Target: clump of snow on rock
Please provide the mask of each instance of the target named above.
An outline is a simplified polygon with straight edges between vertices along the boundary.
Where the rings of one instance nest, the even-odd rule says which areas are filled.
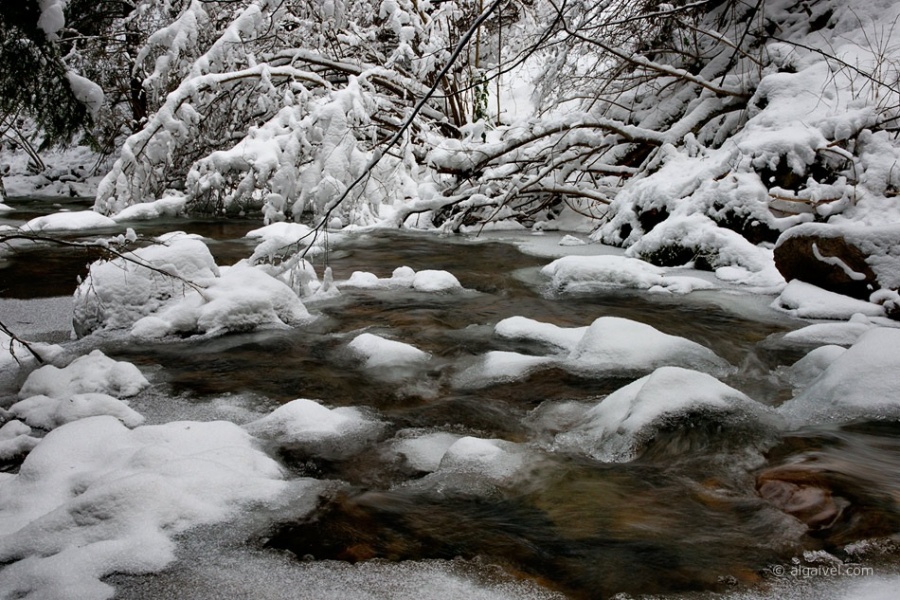
[[[136,427],[144,422],[144,417],[132,409],[122,401],[104,393],[85,393],[53,398],[43,395],[32,396],[18,402],[10,407],[9,411],[29,425],[47,430],[53,429],[66,423],[93,416],[109,415],[117,418],[129,427]]]
[[[68,423],[50,432],[28,455],[17,474],[7,476],[0,487],[0,560],[6,565],[0,573],[0,588],[17,597],[107,599],[115,592],[102,578],[117,572],[136,574],[159,571],[176,558],[172,536],[198,525],[223,521],[232,518],[245,506],[273,501],[284,488],[282,468],[255,447],[254,439],[240,427],[226,422],[178,422],[129,429],[113,417],[99,416]]]
[[[445,270],[424,270],[417,272],[408,267],[404,266],[394,270],[390,278],[379,278],[374,273],[359,271],[353,272],[350,278],[338,285],[342,287],[365,289],[412,289],[416,291],[433,293],[448,292],[463,290],[462,286],[455,276]]]
[[[358,409],[350,407],[341,407],[330,409],[312,400],[306,399],[296,399],[278,408],[268,415],[244,425],[245,429],[254,436],[280,444],[303,447],[319,456],[325,456],[333,458],[349,455],[359,451],[381,431],[382,423],[368,416]]]
[[[150,384],[137,367],[130,363],[111,359],[98,350],[94,350],[90,354],[77,358],[64,368],[47,365],[30,373],[19,393],[19,398],[26,398],[37,395],[44,395],[57,398],[72,394],[97,393],[125,397],[134,396]]]
[[[65,211],[34,218],[20,227],[20,231],[26,232],[37,233],[56,231],[78,231],[95,229],[118,228],[118,223],[110,218],[93,211]]]
[[[429,354],[409,344],[384,338],[375,334],[363,333],[353,339],[348,345],[351,351],[362,359],[367,368],[396,367],[412,365],[424,362],[430,358]]]
[[[502,338],[536,342],[544,346],[551,346],[556,352],[548,355],[530,355],[505,351],[491,351],[482,356],[457,376],[457,385],[464,387],[479,387],[505,381],[518,380],[539,369],[554,366],[585,376],[600,376],[650,371],[662,366],[676,366],[701,370],[721,377],[734,370],[729,363],[704,346],[682,337],[666,334],[644,323],[617,317],[600,317],[587,327],[565,328],[521,317],[511,317],[498,323],[494,332]]]
[[[0,461],[10,461],[28,454],[40,441],[40,439],[31,435],[32,428],[18,420],[13,419],[6,422],[0,428]]]
[[[775,302],[773,306],[800,318],[845,320],[858,313],[870,317],[879,317],[884,316],[884,308],[880,305],[838,294],[796,279],[789,282]]]
[[[608,396],[587,412],[579,423],[569,431],[559,434],[556,438],[556,447],[580,451],[597,459],[607,461],[630,461],[642,445],[653,437],[656,432],[675,422],[700,415],[724,424],[744,424],[764,419],[771,420],[767,410],[741,392],[704,373],[676,367],[662,367],[652,373],[621,388]]]
[[[858,418],[897,418],[900,414],[900,360],[896,351],[900,344],[900,329],[878,327],[864,333],[854,345],[839,355],[833,350],[827,355],[809,360],[819,362],[820,358],[828,362],[826,369],[800,393],[778,409],[797,425],[830,421],[846,421]]]
[[[183,235],[167,235],[160,243],[128,253],[129,260],[121,259],[92,263],[88,277],[76,290],[74,316],[76,331],[83,335],[99,329],[131,329],[136,336],[152,338],[176,334],[215,334],[233,331],[247,331],[263,328],[282,328],[304,324],[313,319],[295,292],[284,283],[261,270],[243,263],[227,268],[219,269],[205,244],[195,237]]]
[[[596,256],[567,256],[556,260],[543,268],[541,274],[551,278],[551,285],[554,290],[572,292],[590,292],[613,288],[630,288],[646,290],[653,292],[667,292],[683,294],[699,289],[714,289],[716,285],[708,281],[695,277],[667,274],[665,270],[638,259],[621,256],[598,255]]]

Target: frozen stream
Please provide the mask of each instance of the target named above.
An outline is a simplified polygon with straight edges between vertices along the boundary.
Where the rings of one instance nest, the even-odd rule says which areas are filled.
[[[561,234],[442,239],[423,235],[379,233],[348,236],[327,257],[337,282],[361,270],[387,279],[397,267],[444,270],[457,276],[463,291],[439,294],[393,289],[343,288],[339,297],[305,303],[318,320],[296,329],[150,342],[107,333],[69,341],[66,310],[76,277],[91,258],[81,251],[34,247],[6,257],[0,267],[0,312],[42,341],[59,342],[80,356],[98,348],[111,358],[135,364],[152,383],[129,403],[150,424],[221,419],[244,425],[299,397],[330,407],[351,407],[372,425],[334,440],[261,441],[263,449],[286,469],[291,483],[279,504],[246,510],[230,523],[191,528],[176,535],[176,561],[155,574],[107,576],[118,598],[600,598],[618,593],[698,596],[828,598],[886,597],[900,580],[897,553],[888,537],[900,524],[900,426],[890,420],[786,429],[762,419],[721,420],[715,415],[688,411],[664,421],[628,461],[600,461],[572,430],[602,398],[648,373],[642,369],[587,371],[556,361],[527,371],[488,376],[485,356],[543,357],[552,352],[545,339],[497,335],[496,324],[517,316],[573,331],[605,316],[628,319],[705,346],[731,365],[717,379],[755,400],[767,416],[794,394],[785,370],[814,346],[784,342],[783,335],[806,324],[769,308],[772,298],[716,289],[677,295],[618,290],[567,293],[551,291],[541,271]],[[203,234],[219,266],[248,257],[255,245],[242,237],[256,222],[211,223],[174,220],[131,224],[142,237],[177,229]],[[364,365],[348,345],[363,332],[402,342],[429,354],[428,360],[388,366]],[[0,407],[13,403],[22,378],[3,377]],[[760,495],[767,481],[775,499],[788,494],[791,517]],[[23,202],[10,225],[25,221],[44,209]],[[543,246],[525,254],[516,245]],[[52,316],[29,319],[39,309]]]

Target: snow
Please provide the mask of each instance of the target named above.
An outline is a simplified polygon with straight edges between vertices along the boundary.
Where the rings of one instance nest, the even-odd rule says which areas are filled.
[[[695,277],[666,274],[665,270],[635,258],[608,256],[569,256],[558,259],[543,268],[542,274],[551,278],[551,287],[557,291],[576,292],[585,292],[600,291],[611,288],[627,288],[648,290],[654,292],[666,292],[685,294],[698,289],[702,290],[715,288],[714,284]]]
[[[628,319],[616,317],[600,317],[586,327],[564,328],[519,316],[505,319],[494,326],[497,337],[533,342],[551,347],[549,355],[530,355],[506,351],[490,351],[477,358],[474,363],[461,371],[455,378],[456,385],[463,388],[478,387],[523,379],[538,370],[550,367],[559,367],[582,376],[595,377],[651,371],[666,365],[696,369],[722,376],[734,370],[727,362],[706,347],[682,337],[666,334],[649,325]]]
[[[446,293],[464,290],[456,277],[447,271],[441,270],[424,270],[417,272],[407,266],[396,268],[390,278],[380,278],[371,272],[354,271],[346,281],[337,283],[339,287],[366,289],[412,289],[419,292],[430,293]]]
[[[358,451],[381,431],[381,424],[356,408],[342,407],[330,409],[313,400],[305,399],[297,399],[281,406],[268,415],[244,425],[244,429],[256,437],[282,444],[301,445],[317,455],[335,458],[349,456]]]
[[[572,351],[589,327],[565,328],[520,316],[513,316],[498,322],[494,329],[494,333],[500,337],[510,339],[522,339],[531,340],[550,345],[568,351]]]
[[[697,369],[722,375],[731,369],[728,363],[709,349],[697,343],[678,336],[666,334],[649,325],[632,320],[615,317],[600,317],[593,322],[567,357],[574,369],[592,372],[620,369],[637,370],[649,370],[666,365]]]
[[[191,288],[184,280],[200,283],[219,276],[219,270],[205,244],[201,241],[185,235],[169,235],[165,242],[136,250],[126,255],[131,261],[119,258],[111,261],[99,261],[90,265],[88,276],[75,292],[74,319],[77,333],[86,334],[98,329],[116,329],[129,328],[139,319],[158,311],[170,302],[186,295]]]
[[[118,224],[112,219],[92,211],[67,211],[34,218],[20,227],[20,231],[36,233],[63,231],[79,231],[95,229],[118,228]]]
[[[68,366],[61,368],[48,364],[30,373],[19,393],[19,398],[25,399],[32,396],[43,395],[61,399],[71,394],[105,394],[121,397],[134,396],[150,384],[137,367],[130,363],[110,359],[99,350],[95,350],[87,355],[76,358]]]
[[[0,461],[10,461],[16,458],[27,454],[40,442],[39,438],[31,436],[32,429],[20,421],[14,419],[8,421],[0,427]]]
[[[254,446],[253,439],[236,425],[223,422],[179,422],[128,429],[114,417],[98,416],[75,421],[52,430],[28,455],[17,474],[0,481],[0,558],[6,565],[0,574],[0,588],[10,597],[105,599],[113,596],[113,589],[101,579],[115,572],[142,573],[160,570],[175,559],[174,536],[198,525],[229,520],[250,503],[272,502],[283,489],[282,469]]]
[[[821,323],[811,325],[786,333],[783,339],[789,342],[814,345],[819,344],[831,344],[845,346],[851,346],[864,333],[878,325],[861,313],[855,313],[847,323]]]
[[[611,462],[621,462],[633,459],[637,451],[659,431],[687,420],[694,420],[700,415],[706,418],[713,418],[723,424],[738,424],[745,425],[749,422],[774,421],[766,409],[745,395],[707,374],[677,367],[661,367],[650,374],[619,389],[605,398],[586,413],[581,422],[570,430],[557,436],[555,443],[560,448],[581,451],[596,459]]]
[[[348,346],[353,352],[363,360],[366,368],[385,368],[405,366],[421,363],[429,359],[430,355],[409,344],[387,339],[377,335],[368,333],[364,333],[355,337]]]
[[[77,393],[62,397],[53,398],[43,395],[31,396],[9,407],[11,413],[33,427],[50,430],[67,423],[88,417],[106,415],[113,416],[129,427],[135,427],[144,423],[144,418],[122,401],[104,393]]]
[[[782,405],[779,410],[794,423],[799,425],[832,421],[848,421],[858,418],[896,418],[900,413],[900,361],[896,352],[900,339],[900,329],[878,327],[864,333],[855,344],[828,363],[823,372],[795,397]]]
[[[856,314],[872,317],[884,317],[884,309],[880,305],[855,299],[828,291],[808,283],[794,279],[787,285],[773,304],[774,308],[781,309],[797,317],[813,319],[825,319],[848,320]]]
[[[137,221],[142,221],[156,219],[163,217],[174,217],[179,215],[183,212],[187,199],[183,196],[175,195],[167,196],[155,201],[138,204],[127,207],[110,217],[116,222]]]
[[[806,387],[817,378],[836,360],[847,350],[843,347],[829,344],[813,349],[805,356],[785,370],[785,374],[796,391]]]
[[[75,292],[75,330],[82,335],[100,329],[129,329],[138,338],[159,338],[176,334],[218,334],[270,328],[286,328],[306,324],[314,319],[295,292],[283,282],[244,262],[227,268],[217,267],[205,243],[191,236],[173,234],[160,238],[161,243],[127,253],[127,258],[92,264],[87,278]]]
[[[504,440],[496,439],[486,439],[467,436],[459,439],[447,449],[440,462],[439,472],[446,473],[472,473],[496,481],[505,481],[516,475],[521,470],[525,463],[522,453],[518,445]]]
[[[433,472],[438,470],[442,460],[448,449],[456,443],[462,436],[453,433],[443,432],[426,433],[418,435],[416,431],[400,431],[390,447],[391,452],[402,457],[407,465],[419,472]]]
[[[306,324],[314,319],[294,291],[281,281],[256,268],[241,264],[221,269],[221,276],[207,281],[204,288],[187,292],[183,298],[168,303],[166,307],[135,322],[130,331],[139,338],[159,338],[175,334],[200,334],[217,335],[228,332],[243,332],[271,328],[285,328]]]

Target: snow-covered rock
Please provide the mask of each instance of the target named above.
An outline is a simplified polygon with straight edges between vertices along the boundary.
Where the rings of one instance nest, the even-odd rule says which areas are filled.
[[[773,304],[773,307],[786,311],[795,316],[803,318],[848,320],[857,313],[869,317],[875,317],[884,316],[884,309],[880,305],[828,291],[795,278],[787,285]]]
[[[897,352],[900,342],[900,329],[878,327],[864,333],[857,342],[843,353],[826,356],[828,365],[823,372],[795,397],[782,405],[779,410],[797,425],[830,421],[847,421],[859,418],[900,418],[900,357]]]
[[[193,290],[187,281],[199,285],[219,276],[219,270],[205,243],[186,235],[169,235],[165,242],[137,250],[127,255],[131,260],[118,259],[92,263],[88,276],[75,292],[74,325],[77,333],[82,336],[99,329],[128,329],[137,320],[160,310],[172,300],[178,300]]]
[[[22,597],[92,600],[111,598],[115,591],[102,579],[116,572],[137,574],[160,570],[175,559],[175,535],[197,525],[227,521],[248,505],[273,501],[285,488],[281,467],[255,447],[254,439],[238,426],[227,422],[180,422],[129,429],[113,417],[93,417],[64,425],[50,432],[28,455],[17,474],[4,478],[0,487],[0,560],[6,565],[0,573],[0,589]]]
[[[587,412],[579,423],[570,431],[559,434],[556,438],[556,446],[585,453],[600,460],[617,462],[630,460],[641,447],[654,437],[657,432],[673,425],[689,427],[689,423],[697,418],[710,419],[722,424],[743,425],[764,419],[773,420],[766,409],[745,395],[707,374],[677,367],[662,367],[650,374],[621,388],[608,396]]]
[[[70,422],[89,417],[107,415],[117,418],[128,427],[135,427],[144,423],[144,417],[132,409],[123,401],[103,393],[77,393],[62,397],[50,397],[43,395],[31,396],[12,405],[8,410],[14,415],[33,427],[50,430]]]
[[[295,292],[283,282],[267,274],[260,269],[244,265],[236,265],[222,270],[221,276],[207,281],[201,290],[193,289],[187,292],[183,298],[170,301],[165,308],[134,323],[131,330],[135,336],[147,338],[156,338],[174,334],[217,334],[229,332],[243,332],[271,328],[284,328],[306,324],[314,319]]]
[[[551,285],[555,290],[573,292],[587,292],[615,288],[629,288],[683,294],[698,289],[709,289],[717,287],[708,281],[695,277],[666,274],[665,270],[638,259],[621,256],[601,255],[597,256],[567,256],[554,261],[542,269],[542,274],[551,278]]]
[[[398,367],[415,365],[426,361],[430,358],[429,354],[409,344],[387,339],[380,336],[368,333],[363,333],[354,338],[348,345],[351,351],[363,360],[366,368]]]
[[[728,363],[706,347],[682,337],[666,334],[649,325],[632,320],[615,317],[600,317],[591,324],[568,356],[567,361],[573,369],[591,371],[632,370],[650,370],[663,366],[679,366],[719,374],[725,374],[730,368]]]
[[[62,398],[75,394],[106,394],[118,397],[134,396],[150,384],[137,367],[130,363],[111,359],[98,350],[94,350],[90,354],[77,358],[64,368],[47,365],[30,373],[19,393],[19,398],[27,398],[33,396],[42,395],[54,398]]]
[[[66,211],[34,218],[20,227],[20,231],[38,233],[57,231],[78,231],[95,229],[118,228],[117,222],[110,218],[92,211]]]
[[[348,407],[341,407],[330,409],[312,400],[304,399],[296,399],[278,408],[268,415],[244,425],[245,430],[256,437],[280,444],[304,447],[317,455],[334,458],[349,455],[359,451],[381,431],[382,424],[366,415],[356,408]]]

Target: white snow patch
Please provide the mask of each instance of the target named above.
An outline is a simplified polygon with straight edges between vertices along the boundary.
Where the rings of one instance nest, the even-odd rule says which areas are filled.
[[[783,310],[795,316],[803,318],[847,320],[857,313],[870,317],[881,317],[885,314],[882,306],[872,303],[852,298],[828,291],[808,283],[796,279],[789,282],[774,303],[773,307]]]
[[[187,198],[183,196],[177,196],[173,195],[164,197],[155,201],[135,204],[125,208],[110,218],[117,222],[151,220],[163,217],[174,217],[181,214],[186,203]]]
[[[405,437],[412,433],[401,431],[398,435],[398,439],[391,444],[390,449],[393,453],[402,456],[410,467],[421,472],[434,472],[440,467],[441,461],[448,449],[456,443],[462,436],[455,434],[444,432],[427,433],[413,437]]]
[[[863,333],[877,326],[864,315],[856,312],[846,323],[820,323],[811,325],[784,334],[784,340],[804,344],[829,344],[849,346],[856,342]]]

